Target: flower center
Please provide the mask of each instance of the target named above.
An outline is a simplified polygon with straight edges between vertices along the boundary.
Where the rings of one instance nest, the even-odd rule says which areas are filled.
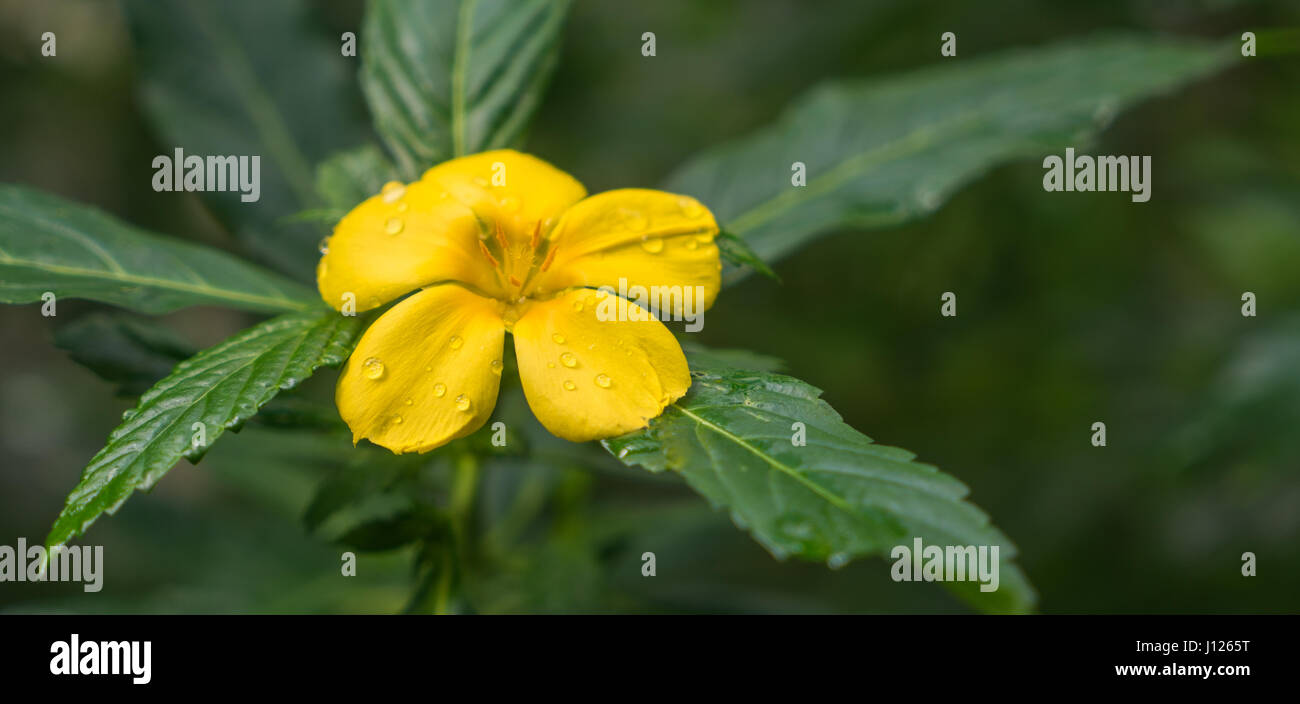
[[[479,241],[480,253],[492,268],[504,294],[503,301],[510,305],[523,302],[531,290],[537,275],[547,271],[553,262],[557,249],[554,244],[542,235],[543,222],[539,220],[535,223],[527,240],[512,244],[499,220],[494,220],[490,229]]]

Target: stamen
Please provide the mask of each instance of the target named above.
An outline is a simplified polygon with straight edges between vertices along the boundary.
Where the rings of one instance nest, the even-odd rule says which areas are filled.
[[[492,265],[494,269],[500,269],[500,265],[498,261],[491,253],[485,244],[481,240],[478,242],[481,253],[485,256]]]
[[[495,221],[495,237],[502,249],[503,253],[505,253],[509,251],[507,242],[505,238],[503,229],[500,221]]]
[[[522,282],[515,276],[512,273],[509,278],[510,283],[517,288],[522,286]]]
[[[542,225],[541,220],[538,220],[531,237],[530,248],[535,251],[540,243],[541,233],[541,227]]]
[[[552,246],[549,251],[540,269],[540,272],[545,272],[550,266],[558,251],[557,247]]]

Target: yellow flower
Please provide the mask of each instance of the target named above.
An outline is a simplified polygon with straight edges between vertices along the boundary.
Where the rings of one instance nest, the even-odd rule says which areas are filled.
[[[711,305],[720,288],[716,221],[709,211],[693,198],[653,190],[621,189],[590,196],[574,178],[533,156],[502,149],[443,162],[409,185],[393,182],[350,212],[337,226],[316,272],[320,294],[335,309],[370,310],[420,288],[384,313],[364,334],[340,375],[335,400],[357,443],[363,437],[396,453],[428,451],[479,429],[490,416],[498,397],[505,333],[511,331],[524,393],[536,417],[553,434],[576,442],[608,437],[643,428],[691,385],[685,357],[675,338],[660,321],[650,317],[596,315],[621,286],[671,287],[702,294],[699,311]],[[681,296],[660,314],[682,315]]]

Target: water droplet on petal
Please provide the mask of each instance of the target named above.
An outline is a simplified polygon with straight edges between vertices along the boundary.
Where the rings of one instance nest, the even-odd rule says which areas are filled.
[[[398,415],[394,416],[393,421],[396,424],[400,424],[404,421],[403,420],[402,416]]]
[[[563,335],[556,333],[552,335],[552,339],[555,344],[561,344],[561,345],[565,343],[565,339]]]
[[[466,412],[470,410],[472,403],[466,394],[459,394],[455,400],[455,405],[458,411]]]
[[[363,373],[366,378],[373,380],[377,380],[383,377],[385,373],[385,368],[383,362],[379,359],[375,357],[369,357],[363,363]]]
[[[413,399],[409,398],[408,397],[405,401],[405,405],[409,406],[413,405]]]
[[[664,243],[661,238],[653,237],[644,239],[641,243],[642,249],[649,253],[656,254],[662,252],[664,248]]]
[[[574,312],[582,312],[584,309],[584,305],[582,301],[576,300],[572,305]]]
[[[557,365],[553,362],[548,362],[547,365],[548,368],[555,368],[556,366]]]
[[[320,240],[318,247],[319,252],[323,255],[328,254],[329,250],[329,243],[331,238],[328,235]]]
[[[576,356],[569,352],[565,352],[560,356],[560,360],[563,365],[569,368],[573,368],[577,366],[578,362]]]
[[[678,199],[678,204],[683,215],[688,218],[696,218],[703,214],[704,210],[703,206],[693,198],[683,196]]]
[[[458,350],[462,348],[464,343],[463,339],[458,336],[452,336],[449,341],[449,345],[452,350]]]
[[[446,386],[442,383],[436,383],[433,388],[434,395],[439,398],[443,397],[446,392]]]
[[[495,374],[500,375],[503,370],[503,364],[501,360],[493,360],[490,365],[491,371]]]
[[[405,193],[405,187],[401,182],[395,181],[385,183],[381,190],[382,200],[387,203],[392,203],[402,198]]]
[[[571,381],[566,380],[563,384],[564,388],[569,391],[573,391],[576,389],[576,385]]]
[[[594,380],[597,386],[607,389],[611,387],[612,381],[608,375],[604,374],[599,374],[595,376]]]
[[[624,220],[624,224],[627,229],[634,232],[639,232],[645,230],[648,226],[648,220],[641,213],[634,211],[625,211]]]
[[[399,202],[396,208],[399,213],[407,212],[409,208],[409,204],[405,202]]]
[[[695,238],[689,238],[685,241],[684,245],[686,249],[694,251],[694,250],[698,249],[699,243]]]
[[[401,218],[394,217],[388,219],[385,224],[385,232],[390,235],[397,235],[404,229],[404,223]]]
[[[508,213],[514,213],[519,211],[521,206],[520,200],[516,197],[512,196],[508,196],[500,200],[500,206],[502,210]]]

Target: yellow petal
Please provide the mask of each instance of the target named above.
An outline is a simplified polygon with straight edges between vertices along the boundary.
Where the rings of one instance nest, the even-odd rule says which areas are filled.
[[[372,309],[423,286],[446,281],[462,282],[492,294],[499,285],[490,265],[478,249],[481,229],[472,209],[443,195],[435,184],[417,182],[404,186],[394,181],[386,186],[383,192],[364,201],[340,221],[328,243],[328,250],[317,266],[318,289],[326,303],[341,310],[350,300],[357,312]]]
[[[499,388],[504,331],[498,303],[453,284],[435,286],[414,294],[383,314],[364,334],[340,375],[335,398],[341,415],[352,430],[354,443],[363,437],[396,453],[428,451],[477,430],[489,417],[495,405]]]
[[[573,206],[554,229],[550,245],[556,251],[547,269],[538,276],[535,287],[538,296],[578,286],[620,288],[620,279],[628,286],[661,287],[680,287],[677,292],[700,296],[703,310],[711,306],[720,288],[720,264],[718,248],[713,241],[719,230],[713,215],[694,198],[659,191],[642,189],[621,189],[594,195]],[[681,315],[679,296],[674,310],[661,312]]]
[[[662,323],[652,318],[624,321],[597,319],[598,311],[611,312],[619,297],[582,288],[531,305],[514,325],[513,332],[520,376],[527,400],[537,418],[551,433],[568,440],[583,441],[614,436],[647,426],[649,419],[659,415],[666,406],[682,396],[691,384],[686,359],[677,341]]]
[[[510,275],[523,277],[529,265],[525,252],[539,223],[548,233],[566,209],[586,196],[585,188],[568,174],[537,158],[511,150],[497,150],[451,160],[429,169],[419,181],[404,186],[396,182],[386,185],[383,192],[361,203],[338,224],[317,269],[318,286],[324,301],[339,310],[351,299],[359,311],[369,310],[425,285],[451,281],[465,283],[489,296],[504,298]],[[498,222],[514,250],[508,258],[491,241]],[[481,252],[483,238],[495,249],[495,262]],[[495,266],[508,260],[517,266],[498,271]]]
[[[428,170],[421,179],[472,209],[487,224],[500,222],[511,245],[528,246],[537,223],[541,223],[544,231],[549,232],[566,210],[586,196],[586,189],[576,179],[541,159],[512,150],[496,150],[463,157],[442,163]]]

